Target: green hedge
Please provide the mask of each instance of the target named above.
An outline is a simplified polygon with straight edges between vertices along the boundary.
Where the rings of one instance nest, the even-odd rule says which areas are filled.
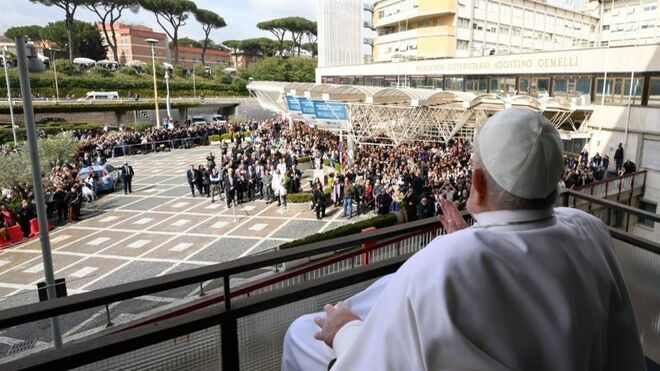
[[[396,214],[392,213],[382,215],[359,222],[347,225],[328,231],[311,235],[304,238],[289,242],[279,246],[279,249],[282,250],[299,246],[327,240],[344,236],[361,232],[361,230],[370,227],[382,228],[394,225],[397,223],[397,219]]]
[[[301,192],[297,193],[287,194],[287,202],[292,203],[307,203],[312,201],[312,192]],[[323,190],[326,201],[330,199],[331,193],[331,188],[326,188]]]
[[[100,125],[84,123],[66,123],[62,124],[56,123],[48,123],[44,124],[37,124],[37,129],[42,129],[49,135],[54,135],[62,131],[70,131],[75,129],[83,131],[101,129]],[[9,144],[13,143],[13,134],[10,124],[5,126],[0,126],[0,143]],[[25,126],[19,125],[17,132],[17,137],[20,142],[26,140],[27,136],[26,133]]]
[[[304,163],[310,162],[311,160],[311,156],[301,156],[303,157],[299,157],[297,160],[299,164]]]
[[[342,168],[340,163],[336,163],[334,167],[335,171],[340,172],[341,172]],[[330,167],[331,165],[331,163],[329,159],[325,159],[323,162],[324,165]]]
[[[233,139],[238,137],[238,134],[236,133],[233,134],[233,138],[231,133],[224,133],[226,134],[217,135],[219,134],[209,136],[209,140],[212,142],[216,142]],[[245,131],[242,136],[245,138],[245,137],[249,137],[251,136],[251,132],[249,131]]]

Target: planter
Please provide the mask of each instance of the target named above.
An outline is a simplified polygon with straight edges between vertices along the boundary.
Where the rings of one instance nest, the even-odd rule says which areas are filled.
[[[297,203],[295,203],[287,202],[287,212],[300,212],[307,211],[311,209],[311,202]]]

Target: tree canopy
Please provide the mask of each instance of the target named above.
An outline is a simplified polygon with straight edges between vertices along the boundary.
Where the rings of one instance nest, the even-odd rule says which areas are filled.
[[[287,33],[290,33],[295,46],[298,47],[298,56],[300,53],[300,48],[303,36],[311,32],[316,33],[316,22],[300,17],[285,17],[257,23],[257,28],[271,32],[276,38],[279,44],[278,49],[281,57],[287,49],[284,45]]]
[[[76,35],[75,44],[73,49],[76,50],[76,56],[100,60],[106,58],[106,47],[103,45],[101,36],[98,30],[94,24],[78,21],[74,21],[73,30]],[[56,44],[56,49],[66,50],[69,46],[68,43],[69,39],[67,36],[68,32],[66,26],[65,21],[52,22],[43,28],[42,37]]]
[[[187,0],[139,0],[139,4],[145,9],[154,13],[156,17],[157,22],[168,36],[172,42],[174,50],[174,64],[178,64],[179,60],[178,51],[178,34],[180,27],[185,25],[189,17],[197,8],[194,2]],[[165,23],[169,24],[168,28]]]
[[[72,61],[75,54],[75,46],[76,46],[74,34],[74,17],[78,6],[83,5],[85,0],[29,0],[32,2],[41,4],[47,6],[55,6],[65,11],[65,24],[67,32],[68,42],[67,42],[69,53],[69,60]]]
[[[115,61],[120,61],[118,53],[118,44],[114,25],[121,17],[123,12],[128,9],[135,13],[138,11],[139,7],[134,0],[84,0],[82,3],[86,8],[96,14],[99,20],[108,46],[112,52]]]
[[[224,19],[216,13],[212,11],[204,9],[198,9],[194,11],[194,13],[196,19],[202,26],[205,36],[202,45],[202,49],[201,60],[202,64],[205,64],[205,55],[206,51],[209,46],[209,36],[212,30],[215,29],[226,27],[226,24]]]
[[[36,42],[43,40],[42,35],[43,27],[36,25],[30,25],[24,26],[11,27],[6,30],[4,34],[7,38],[13,39],[18,36],[26,36],[33,42],[38,41]]]
[[[202,47],[202,43],[201,42],[188,37],[183,38],[179,39],[179,45],[184,46],[196,47],[198,48]],[[174,44],[170,40],[169,45],[171,46]]]
[[[315,78],[315,70],[317,63],[317,59],[298,57],[287,58],[275,57],[266,57],[257,62],[252,64],[247,69],[240,71],[240,76],[245,79],[253,78],[255,80],[278,81],[303,82],[314,82]]]

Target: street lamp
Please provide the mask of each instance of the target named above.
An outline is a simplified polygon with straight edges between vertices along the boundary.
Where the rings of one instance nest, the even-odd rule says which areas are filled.
[[[158,40],[151,38],[144,40],[150,44],[151,48],[152,64],[153,79],[154,91],[155,110],[156,120],[156,126],[160,125],[160,119],[158,99],[157,83],[156,76],[155,48],[155,44],[157,44]]]
[[[7,47],[8,46],[4,46],[2,53],[3,59],[3,67],[4,69],[7,88],[7,93],[12,129],[14,142],[14,146],[18,148],[17,133],[17,127],[15,123],[13,108],[13,104],[10,87],[10,83],[8,73],[8,64],[6,55]]]
[[[171,112],[170,99],[169,80],[170,78],[169,71],[166,71],[165,78],[167,95],[166,96],[166,106],[168,118],[170,121],[172,117]]]

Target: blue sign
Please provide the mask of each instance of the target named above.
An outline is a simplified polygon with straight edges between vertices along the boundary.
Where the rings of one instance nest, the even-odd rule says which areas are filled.
[[[317,119],[330,121],[348,121],[348,116],[346,104],[342,103],[320,101],[320,100],[313,101],[315,111],[315,115]]]
[[[288,110],[292,112],[301,112],[301,105],[298,97],[290,96],[286,96],[287,104],[288,106]]]
[[[299,100],[301,108],[302,114],[305,115],[315,115],[315,110],[313,102],[304,97],[300,97]]]

